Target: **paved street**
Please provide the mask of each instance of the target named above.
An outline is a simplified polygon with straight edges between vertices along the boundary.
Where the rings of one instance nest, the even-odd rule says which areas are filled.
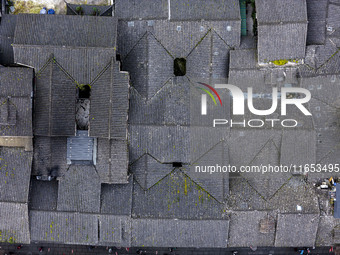
[[[130,248],[128,252],[125,248],[112,248],[112,252],[109,253],[109,247],[95,247],[91,249],[89,246],[85,246],[46,244],[41,245],[37,244],[23,245],[22,248],[18,250],[16,245],[2,245],[0,249],[0,255],[10,254],[23,255],[47,254],[52,255],[59,254],[57,255],[81,254],[112,254],[116,255],[138,254],[138,248]],[[232,254],[233,251],[237,250],[239,255],[270,255],[268,254],[277,255],[281,255],[300,254],[300,253],[291,248],[259,248],[255,251],[253,251],[249,248],[231,249],[182,249],[178,248],[171,252],[169,249],[140,248],[141,251],[146,251],[145,255],[157,254],[161,255],[227,255]],[[317,254],[321,255],[326,254],[336,254],[329,252],[329,247],[322,247],[311,251],[309,254]],[[43,247],[43,251],[39,252],[39,247]]]

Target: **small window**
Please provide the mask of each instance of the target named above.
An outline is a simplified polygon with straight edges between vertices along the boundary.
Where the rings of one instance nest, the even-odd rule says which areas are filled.
[[[182,76],[186,75],[186,59],[184,58],[176,58],[174,61],[174,75],[177,76]]]

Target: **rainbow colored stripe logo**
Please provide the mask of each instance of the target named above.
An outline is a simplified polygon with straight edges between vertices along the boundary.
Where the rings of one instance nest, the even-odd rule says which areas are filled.
[[[217,97],[222,107],[222,102],[220,96],[215,89],[211,86],[205,83],[199,82],[197,82],[197,83],[202,85],[206,87],[207,89],[204,88],[198,87],[197,88],[204,91],[205,92],[211,97],[215,105],[217,105],[217,103],[215,99],[215,98],[212,93],[208,90],[209,88]]]

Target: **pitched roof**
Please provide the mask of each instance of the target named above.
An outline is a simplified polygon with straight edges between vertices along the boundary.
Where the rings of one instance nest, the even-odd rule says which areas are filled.
[[[44,15],[26,14],[19,14],[17,17],[17,22],[14,43],[16,45],[21,45],[46,47],[53,46],[63,47],[67,46],[79,48],[84,47],[115,48],[116,44],[116,19],[112,18],[108,18],[85,16]]]
[[[75,136],[75,109],[76,89],[76,85],[60,65],[56,63],[53,59],[50,59],[48,63],[38,74],[36,79],[35,94],[35,101],[34,114],[35,118],[34,123],[34,135],[55,136]]]
[[[240,10],[239,1],[235,0],[197,0],[170,0],[170,15],[170,20],[178,20],[182,21],[191,20],[240,20]]]
[[[35,175],[42,176],[40,175],[57,177],[63,176],[66,172],[68,168],[67,161],[67,137],[54,137],[38,136],[34,136],[34,156],[32,168],[32,175]]]
[[[31,172],[32,156],[33,156],[32,152],[25,152],[23,148],[18,148],[0,147],[0,180],[1,178],[0,187],[1,192],[0,195],[0,201],[5,202],[12,202],[27,203],[28,199],[30,176]]]
[[[147,19],[151,20],[156,19],[164,19],[168,18],[168,0],[126,0],[124,1],[117,1],[115,4],[115,15],[118,19],[123,20],[132,20]]]
[[[133,179],[131,176],[128,181],[130,182],[124,185],[118,184],[101,184],[101,214],[126,215],[131,215],[132,207],[132,201],[133,183]]]
[[[33,74],[32,70],[25,68],[10,68],[0,67],[0,83],[1,87],[0,96],[0,134],[3,136],[32,136],[32,101],[31,99],[33,88],[32,84]]]
[[[126,140],[127,136],[127,120],[128,110],[129,78],[128,74],[124,72],[120,72],[118,63],[112,59],[108,66],[104,69],[100,76],[91,86],[91,99],[89,136],[104,138],[122,140]]]
[[[57,210],[58,188],[58,181],[54,179],[55,180],[48,181],[38,180],[33,176],[31,179],[30,187],[29,200],[29,210],[53,211]]]
[[[257,0],[256,4],[258,24],[258,58],[259,62],[265,62],[283,59],[299,59],[304,58],[305,54],[306,41],[307,37],[307,13],[306,0],[295,1],[263,0]]]
[[[30,242],[29,220],[28,217],[28,209],[27,204],[14,203],[0,202],[0,216],[1,214],[0,223],[0,242],[18,243],[22,243],[29,244]]]
[[[305,54],[306,41],[307,33],[307,23],[288,23],[290,24],[274,25],[259,25],[258,30],[258,57],[259,61],[264,62],[283,59],[300,59],[304,58]]]
[[[251,246],[256,247],[270,247],[274,245],[275,227],[268,232],[270,233],[261,233],[260,225],[261,221],[269,218],[274,216],[274,219],[276,219],[276,214],[271,215],[270,211],[236,211],[231,214],[229,226],[229,241],[228,246],[233,247],[247,247]]]
[[[100,198],[101,186],[99,177],[96,171],[94,166],[80,165],[70,165],[69,169],[63,177],[59,180],[58,195],[57,210],[62,211],[83,212],[94,213],[98,213],[100,210]]]
[[[327,9],[327,5],[328,1],[326,0],[307,0],[307,6],[308,22],[307,43],[310,44],[322,44],[325,42],[326,32],[326,25]]]
[[[160,218],[171,218],[191,220],[198,220],[203,219],[207,220],[212,219],[223,219],[223,204],[216,200],[207,188],[203,188],[195,182],[183,172],[183,168],[176,169],[147,190],[145,190],[138,182],[137,177],[134,182],[132,205],[132,217],[137,218],[151,218],[155,219]]]
[[[9,15],[5,14],[1,16],[0,31],[0,64],[6,65],[14,63],[13,48],[11,44],[13,43],[14,38],[14,34],[16,23],[16,15]]]
[[[302,246],[310,247],[314,247],[315,243],[319,221],[319,215],[315,214],[279,214],[277,221],[277,228],[275,240],[275,247],[304,247]]]
[[[257,18],[260,26],[265,23],[296,22],[307,22],[307,9],[306,0],[301,0],[297,1],[293,0],[282,1],[278,0],[256,0]]]
[[[102,183],[127,184],[128,180],[127,172],[128,170],[128,148],[127,141],[123,140],[108,139],[102,138],[97,139],[97,157],[96,170],[100,177]]]
[[[98,216],[94,214],[73,213],[65,212],[56,212],[36,211],[32,210],[29,213],[31,242],[50,242],[68,244],[74,244],[95,245],[98,241]]]
[[[225,220],[187,220],[165,219],[136,219],[132,221],[132,227],[135,231],[132,232],[132,245],[139,247],[143,246],[148,247],[206,247],[223,248],[227,247],[229,221]]]
[[[131,225],[131,218],[126,216],[103,215],[99,215],[99,230],[100,228],[99,237],[99,243],[102,245],[116,245],[120,247],[131,247],[131,234],[132,230]]]
[[[69,75],[72,79],[80,84],[90,84],[99,76],[101,72],[108,64],[115,55],[116,43],[116,30],[117,22],[115,18],[111,17],[68,16],[60,15],[39,15],[19,14],[14,43],[14,54],[15,62],[21,64],[35,68],[36,74],[43,68],[53,55],[60,65]],[[68,26],[67,30],[63,29]]]

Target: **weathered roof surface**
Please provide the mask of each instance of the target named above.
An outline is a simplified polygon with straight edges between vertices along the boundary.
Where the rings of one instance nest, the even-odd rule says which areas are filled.
[[[277,221],[277,228],[275,240],[275,247],[313,247],[315,244],[316,237],[319,220],[319,215],[315,214],[279,214]]]
[[[229,221],[225,220],[187,220],[165,219],[136,219],[132,221],[132,245],[140,247],[144,245],[147,247],[206,247],[223,248],[227,247]]]
[[[16,15],[8,15],[4,14],[6,15],[2,15],[1,19],[0,28],[0,64],[6,65],[14,63],[13,48],[11,44],[13,43],[16,23]]]
[[[94,214],[73,213],[63,212],[53,212],[37,211],[31,210],[29,214],[31,241],[34,242],[50,242],[68,244],[74,244],[95,245],[98,241],[98,216]]]
[[[55,137],[35,136],[34,141],[34,155],[32,171],[32,175],[41,175],[58,177],[64,175],[68,168],[67,161],[67,137]]]
[[[197,0],[170,0],[170,15],[170,20],[178,20],[182,21],[191,20],[240,20],[240,10],[239,1],[235,0]]]
[[[28,199],[30,177],[31,171],[32,158],[33,154],[30,152],[25,152],[23,148],[18,148],[0,147],[0,180],[1,178],[0,187],[0,201],[5,202],[16,202],[27,203]]]
[[[237,212],[232,212],[229,225],[229,241],[228,246],[233,247],[251,247],[249,246],[258,247],[269,247],[274,245],[275,227],[266,233],[261,233],[260,224],[262,219],[263,220],[272,218],[276,220],[276,215],[272,215],[267,211],[241,211]]]
[[[131,247],[131,218],[126,216],[103,215],[99,215],[99,230],[100,228],[99,237],[99,243],[102,245],[116,245],[120,247]]]
[[[129,75],[124,72],[120,72],[118,63],[112,58],[110,63],[103,71],[99,78],[92,84],[91,89],[90,128],[89,136],[104,138],[122,140],[127,140],[127,119],[129,104],[128,98],[129,90]]]
[[[307,89],[311,92],[312,98],[310,102],[310,110],[312,114],[316,132],[316,159],[317,163],[326,164],[337,163],[340,149],[339,146],[340,142],[338,134],[339,132],[339,117],[338,113],[339,105],[339,96],[340,90],[339,85],[340,75],[327,75],[325,76],[320,76],[304,78],[301,81],[301,86]],[[316,178],[327,178],[329,173],[310,173],[309,177]]]
[[[124,185],[118,184],[101,184],[101,208],[100,212],[103,214],[124,215],[131,215],[132,207],[132,199],[133,183],[133,179],[131,176],[129,179],[129,183]]]
[[[165,163],[179,162],[186,163],[190,163],[189,128],[184,126],[153,126],[131,125],[129,127],[129,141],[130,162],[133,162],[142,156],[146,153],[150,154],[153,157],[160,162]]]
[[[97,149],[97,157],[96,170],[100,177],[101,183],[122,184],[127,184],[128,180],[127,176],[128,166],[128,146],[127,141],[123,140],[107,139],[103,138],[99,138],[97,141],[98,144]]]
[[[338,31],[340,27],[339,23],[340,19],[339,12],[340,8],[339,4],[334,4],[330,3],[328,6],[327,24],[327,26],[332,28],[332,32],[336,31],[338,32],[340,31]]]
[[[50,46],[57,46],[61,47],[66,46],[71,46],[79,48],[84,47],[103,47],[114,48],[116,45],[116,19],[112,18],[108,18],[84,16],[45,15],[23,14],[19,14],[17,17],[17,22],[15,34],[14,44],[18,45],[37,46],[47,47]]]
[[[307,0],[307,6],[308,22],[307,43],[308,44],[323,44],[325,41],[326,31],[326,27],[327,7],[328,1],[326,0]]]
[[[29,219],[28,218],[28,209],[27,204],[0,202],[0,242],[20,243],[24,243],[29,244],[30,242]]]
[[[258,26],[258,60],[262,62],[284,59],[300,59],[304,58],[305,54],[306,41],[307,35],[307,23],[286,23],[282,24],[278,24],[272,25],[266,24]]]
[[[304,58],[307,35],[307,8],[305,0],[293,1],[295,0],[286,1],[272,0],[257,0],[256,4],[258,24],[258,59],[260,62],[264,62],[283,59],[299,59]]]
[[[33,89],[32,83],[33,75],[33,71],[27,68],[10,68],[0,67],[0,84],[1,88],[0,93],[0,134],[3,136],[32,136],[32,105],[31,96]]]
[[[209,193],[209,189],[204,189],[196,183],[179,169],[176,169],[149,189],[145,190],[138,182],[138,180],[134,181],[132,211],[132,216],[138,218],[172,218],[193,220],[206,219],[223,219],[223,204],[218,201]]]
[[[69,15],[80,15],[80,13],[77,13],[77,7],[79,7],[80,6],[83,12],[83,15],[93,15],[94,11],[94,8],[96,8],[98,12],[99,10],[99,15],[97,16],[112,16],[113,8],[113,6],[112,5],[108,6],[102,5],[95,5],[79,4],[75,4],[67,3],[67,10],[66,14]]]
[[[34,114],[35,118],[34,125],[34,135],[55,136],[75,136],[75,113],[76,85],[62,68],[51,58],[45,68],[36,76],[35,93],[35,101]]]
[[[231,50],[230,53],[230,69],[252,69],[256,68],[257,58],[255,49],[248,49],[244,50]]]
[[[124,59],[128,57],[130,52],[134,56],[139,57],[138,63],[140,62],[139,68],[144,68],[138,73],[149,74],[149,78],[156,81],[151,72],[161,72],[161,79],[168,78],[163,76],[169,71],[168,66],[162,67],[159,63],[168,63],[171,59],[168,54],[173,58],[184,58],[191,54],[194,49],[202,43],[202,46],[197,48],[196,54],[200,54],[211,55],[215,68],[228,62],[223,60],[230,47],[240,45],[240,21],[203,21],[171,22],[167,20],[155,20],[151,21],[120,21],[118,28],[118,52],[121,56],[124,70]],[[127,61],[127,66],[136,65],[136,60],[131,57],[130,61]],[[203,61],[201,65],[209,67],[206,63],[209,58]],[[139,71],[134,68],[128,71],[133,73]],[[145,64],[149,62],[154,64],[149,67]],[[213,37],[213,42],[210,41],[211,37]],[[207,40],[203,42],[203,37]],[[218,63],[219,59],[223,62]],[[200,58],[200,62],[204,59]],[[196,62],[192,64],[200,64]],[[192,67],[188,64],[188,68]],[[135,45],[138,48],[134,49]]]
[[[58,197],[57,210],[62,211],[97,213],[100,211],[100,196],[101,188],[100,179],[94,167],[95,166],[81,165],[71,165],[66,173],[63,177],[59,182],[58,193]]]
[[[276,0],[256,0],[257,17],[259,24],[267,23],[294,22],[307,22],[307,9],[306,0],[297,0],[299,1],[291,0],[284,1]]]
[[[139,159],[130,166],[130,170],[134,175],[135,180],[145,189],[148,189],[154,185],[160,180],[171,172],[174,168],[171,164],[163,164],[159,162],[148,154],[145,154]]]
[[[115,11],[114,15],[121,20],[132,20],[147,19],[151,20],[156,19],[168,19],[168,0],[125,0],[123,1],[116,1],[115,6]]]
[[[301,165],[310,164],[316,163],[316,132],[313,130],[290,130],[283,133],[280,157],[280,163],[287,166],[292,164],[297,166]]]
[[[28,205],[30,210],[55,211],[57,209],[58,189],[58,181],[54,180],[50,181],[46,181],[38,180],[35,177],[31,178],[31,188],[29,196],[29,203]]]
[[[14,42],[14,54],[15,62],[21,64],[34,67],[36,72],[43,68],[52,54],[62,67],[74,80],[80,84],[91,84],[95,79],[108,64],[115,54],[116,44],[116,30],[117,22],[115,18],[109,17],[72,16],[56,15],[37,15],[23,14],[18,16],[18,20]]]

